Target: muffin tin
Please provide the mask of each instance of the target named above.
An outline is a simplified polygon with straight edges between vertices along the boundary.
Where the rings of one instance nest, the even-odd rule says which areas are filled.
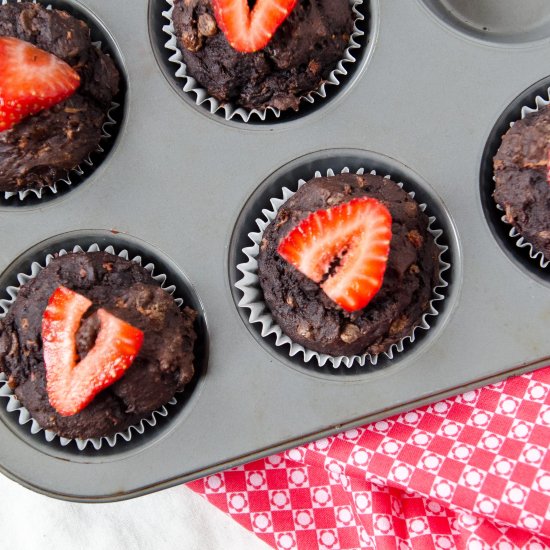
[[[4,406],[0,407],[0,470],[35,491],[76,501],[112,501],[133,497],[183,482],[550,363],[550,310],[549,275],[507,239],[491,200],[490,156],[498,145],[501,128],[518,116],[518,104],[549,84],[550,29],[518,16],[517,4],[510,1],[463,2],[418,0],[364,1],[368,37],[354,71],[330,97],[286,119],[249,124],[227,121],[193,104],[170,71],[161,11],[168,9],[165,0],[122,2],[63,0],[51,4],[85,16],[105,29],[108,43],[127,81],[118,133],[103,161],[81,184],[50,200],[0,203],[0,299],[16,281],[16,275],[49,252],[77,245],[104,244],[149,258],[174,280],[181,297],[199,311],[198,378],[180,405],[155,428],[111,448],[79,450],[31,435]],[[281,188],[329,167],[336,171],[345,166],[378,170],[401,180],[436,217],[448,247],[446,279],[449,283],[437,317],[403,352],[374,366],[330,369],[289,356],[247,321],[247,311],[238,307],[237,264],[243,261],[242,249],[268,199]],[[540,0],[522,1],[524,10],[540,10],[540,21],[550,16],[550,8]],[[460,8],[469,9],[467,22]]]
[[[284,111],[274,108],[248,110],[229,103],[225,104],[214,98],[191,76],[187,74],[187,69],[175,31],[173,17],[175,11],[174,0],[163,0],[167,5],[166,11],[156,10],[150,13],[156,18],[152,26],[157,36],[157,57],[164,72],[173,81],[177,89],[185,91],[184,98],[200,109],[229,121],[250,123],[286,121],[300,116],[315,109],[325,101],[330,101],[338,92],[338,85],[351,79],[357,68],[357,61],[365,58],[372,49],[368,45],[367,36],[369,32],[369,20],[362,13],[363,0],[344,0],[350,2],[353,21],[354,22],[348,45],[339,62],[335,64],[330,73],[317,89],[301,97],[299,111],[288,109]],[[161,27],[164,35],[159,37],[157,32]],[[171,55],[165,54],[168,49]],[[160,12],[162,19],[158,18]]]

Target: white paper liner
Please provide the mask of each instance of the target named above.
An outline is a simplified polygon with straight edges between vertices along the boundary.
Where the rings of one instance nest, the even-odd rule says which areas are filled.
[[[92,168],[94,165],[90,155],[104,152],[101,142],[111,138],[110,127],[117,124],[111,113],[121,106],[115,102],[111,102],[111,105],[106,114],[106,119],[101,129],[100,143],[96,149],[92,152],[76,166],[66,172],[65,177],[59,179],[51,185],[36,189],[31,188],[18,191],[8,192],[4,192],[4,199],[9,199],[15,196],[22,201],[29,196],[34,195],[36,198],[41,199],[45,190],[48,189],[54,194],[58,194],[58,184],[62,183],[68,186],[72,186],[71,173],[73,172],[79,176],[85,175],[82,165]],[[15,2],[8,0],[1,0],[0,5],[6,5],[9,3],[16,3],[27,2],[30,0],[16,0]],[[102,50],[102,44],[99,40],[91,44],[100,50]],[[45,7],[49,10],[53,9],[51,4]],[[32,3],[40,3],[36,0],[32,0]]]
[[[335,369],[343,365],[349,368],[357,362],[360,366],[364,366],[368,360],[373,366],[377,364],[379,355],[366,354],[350,356],[333,356],[308,349],[297,343],[287,336],[275,321],[263,298],[263,292],[259,283],[257,258],[263,234],[268,225],[275,219],[279,208],[305,184],[305,180],[299,179],[296,191],[291,191],[286,187],[282,187],[282,198],[274,198],[270,200],[272,209],[262,209],[263,217],[255,220],[260,231],[247,234],[253,245],[241,250],[249,260],[236,266],[243,276],[235,285],[243,294],[238,306],[249,310],[249,322],[261,324],[261,336],[265,338],[270,335],[275,335],[275,346],[289,346],[289,353],[291,357],[301,353],[306,363],[314,357],[320,367],[330,362]],[[432,227],[437,218],[429,216],[428,230],[434,238],[435,243],[439,250],[439,283],[433,288],[433,295],[428,308],[410,334],[397,343],[391,345],[384,355],[391,360],[396,352],[402,352],[407,341],[414,342],[417,329],[429,330],[430,326],[427,319],[439,314],[434,304],[444,299],[444,295],[436,291],[449,286],[441,274],[451,266],[441,258],[448,248],[437,241],[444,231]],[[326,175],[330,177],[335,176],[333,169],[328,169]],[[420,211],[425,211],[427,204],[419,204]],[[350,173],[349,168],[345,167],[340,173]],[[356,173],[360,175],[366,171],[361,167]],[[316,171],[314,177],[318,178],[323,176],[320,172]],[[415,192],[408,192],[411,198],[415,197]],[[403,188],[403,183],[396,183],[399,187]],[[371,174],[376,175],[376,171],[372,169]],[[387,174],[384,178],[391,179]]]
[[[159,417],[165,417],[170,413],[165,405],[174,405],[178,402],[175,396],[168,403],[152,413],[150,417],[143,419],[136,425],[131,426],[122,432],[118,432],[111,436],[107,437],[84,439],[71,439],[62,437],[50,430],[46,430],[40,426],[36,420],[32,418],[30,413],[21,403],[8,385],[6,375],[0,372],[0,398],[8,399],[6,408],[8,412],[19,413],[18,423],[23,426],[29,424],[30,433],[34,435],[44,431],[45,440],[50,442],[57,438],[62,446],[66,446],[74,441],[79,451],[83,451],[89,444],[96,450],[100,450],[104,442],[111,447],[115,446],[119,437],[128,443],[131,439],[134,432],[139,435],[143,434],[148,426],[152,427],[156,426]],[[10,299],[0,299],[0,318],[4,317],[14,302],[22,286],[32,279],[55,258],[51,253],[45,257],[43,265],[35,261],[31,265],[29,274],[19,273],[17,277],[20,286],[9,286],[6,290]],[[94,242],[85,252],[97,252],[102,250],[108,253],[131,261],[142,266],[142,256],[129,257],[128,251],[124,249],[116,253],[114,247],[110,245],[102,249]],[[173,285],[165,286],[167,277],[165,274],[154,274],[155,267],[153,263],[147,263],[143,268],[150,273],[152,279],[158,282],[161,288],[172,296],[177,288]],[[173,299],[179,308],[183,305],[183,300],[178,298]],[[79,245],[73,247],[72,252],[84,252]],[[62,256],[68,253],[64,248],[57,255]]]
[[[537,251],[531,243],[525,239],[519,231],[507,220],[505,214],[501,218],[502,221],[511,227],[509,234],[510,237],[516,240],[516,246],[519,248],[527,248],[529,255],[533,260],[538,261],[541,268],[546,269],[550,264],[550,260],[547,260],[541,251]],[[524,119],[528,114],[536,112],[550,104],[550,87],[547,90],[547,100],[540,96],[535,97],[535,107],[525,106],[521,107],[521,119]],[[505,211],[500,204],[495,204],[500,211]],[[513,127],[515,121],[511,121],[510,127]],[[496,182],[496,178],[494,176],[492,180]]]
[[[171,37],[164,46],[173,53],[169,59],[178,67],[174,75],[178,78],[182,78],[184,82],[183,91],[188,93],[192,92],[195,96],[195,104],[204,105],[212,115],[223,109],[226,120],[230,120],[234,117],[240,117],[244,122],[248,122],[252,116],[257,116],[260,120],[265,121],[269,111],[279,118],[282,110],[271,107],[264,109],[254,109],[250,110],[228,103],[224,103],[209,95],[208,91],[202,87],[193,77],[187,74],[187,69],[176,37],[172,16],[174,5],[174,0],[166,0],[170,6],[169,10],[162,12],[168,23],[163,26],[163,31]],[[357,40],[365,34],[358,26],[365,18],[358,8],[363,4],[363,0],[350,0],[355,19],[353,29],[348,46],[344,52],[343,58],[338,62],[336,68],[331,72],[326,80],[322,82],[318,89],[299,98],[300,102],[305,101],[313,105],[316,97],[325,98],[327,94],[326,86],[340,86],[340,77],[348,74],[344,64],[356,63],[356,59],[352,51],[361,47]]]

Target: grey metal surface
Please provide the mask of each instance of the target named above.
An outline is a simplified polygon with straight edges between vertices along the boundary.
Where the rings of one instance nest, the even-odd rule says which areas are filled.
[[[497,242],[485,217],[480,196],[479,172],[486,141],[499,116],[518,94],[547,75],[550,40],[540,40],[520,47],[471,39],[438,22],[419,1],[393,0],[372,1],[379,16],[379,30],[370,61],[346,91],[321,110],[288,123],[250,127],[220,122],[183,101],[159,70],[149,38],[146,0],[89,0],[86,5],[110,30],[121,51],[128,76],[127,118],[112,154],[85,183],[60,198],[29,208],[0,207],[0,271],[7,280],[12,262],[37,243],[74,230],[114,230],[131,236],[128,241],[164,258],[187,276],[203,304],[210,338],[208,365],[186,405],[159,431],[107,453],[79,453],[46,443],[40,436],[31,436],[0,408],[0,469],[7,475],[40,492],[71,500],[94,501],[123,499],[166,487],[334,432],[513,374],[550,363],[550,288],[518,266]],[[258,186],[279,168],[301,156],[326,149],[366,150],[386,155],[428,183],[450,212],[454,265],[446,312],[432,335],[382,370],[351,376],[332,376],[301,365],[265,349],[237,310],[231,285],[230,244],[241,211]],[[50,245],[76,237],[89,238],[98,232],[85,231],[50,241]]]
[[[530,0],[519,2],[515,0],[483,0],[482,2],[469,0],[421,0],[441,21],[473,38],[498,43],[505,43],[511,46],[546,39],[550,32],[550,10],[546,0]]]

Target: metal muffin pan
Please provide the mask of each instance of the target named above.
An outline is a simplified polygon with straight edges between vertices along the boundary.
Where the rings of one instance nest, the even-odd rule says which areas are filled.
[[[334,97],[306,113],[277,123],[249,124],[229,123],[192,104],[178,91],[162,59],[163,29],[154,27],[166,5],[163,0],[120,2],[89,0],[85,7],[73,0],[61,3],[75,11],[88,10],[109,31],[110,45],[128,81],[119,135],[106,158],[82,184],[50,201],[0,204],[0,294],[13,282],[16,274],[47,251],[95,241],[133,250],[163,266],[186,301],[199,310],[198,378],[182,404],[158,427],[111,449],[83,451],[46,442],[40,434],[33,436],[0,406],[0,471],[38,492],[73,501],[117,501],[168,487],[321,437],[550,363],[550,342],[546,334],[550,315],[550,296],[546,273],[534,273],[524,265],[527,259],[506,249],[488,210],[487,187],[483,180],[484,152],[498,136],[492,131],[509,105],[527,89],[546,77],[550,41],[531,29],[515,29],[522,40],[511,43],[473,37],[449,20],[438,20],[426,1],[374,0],[365,3],[371,35],[358,67]],[[452,270],[445,272],[449,285],[440,313],[430,329],[409,348],[378,368],[329,371],[287,356],[257,333],[236,304],[240,296],[234,285],[241,247],[269,192],[327,167],[360,166],[393,174],[425,201],[444,231]],[[511,8],[508,24],[522,23]]]

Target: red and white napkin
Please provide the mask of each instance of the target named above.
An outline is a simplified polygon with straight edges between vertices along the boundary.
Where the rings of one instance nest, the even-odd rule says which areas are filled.
[[[534,373],[518,377],[328,438],[190,483],[190,487],[274,548],[306,550],[319,549],[333,550],[362,548],[383,549],[453,549],[542,550],[550,546],[550,366]]]

